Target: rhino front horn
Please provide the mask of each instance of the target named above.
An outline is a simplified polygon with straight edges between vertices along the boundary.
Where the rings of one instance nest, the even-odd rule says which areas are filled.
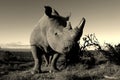
[[[86,21],[85,18],[82,18],[82,19],[78,26],[75,28],[76,33],[75,37],[77,42],[79,40],[83,33],[83,29]]]
[[[77,27],[79,30],[80,31],[82,32],[86,21],[84,17],[83,17],[78,26]]]

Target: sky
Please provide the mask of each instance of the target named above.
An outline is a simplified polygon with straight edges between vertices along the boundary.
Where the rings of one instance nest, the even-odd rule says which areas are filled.
[[[0,44],[11,44],[18,43],[22,44],[29,45],[29,41],[30,35],[35,26],[38,22],[41,17],[43,16],[44,12],[44,6],[47,5],[48,5],[57,10],[62,16],[66,16],[71,13],[71,17],[70,20],[73,26],[73,27],[77,25],[84,16],[86,19],[86,24],[84,30],[83,36],[87,34],[95,33],[96,36],[101,45],[102,44],[105,42],[109,43],[116,44],[120,42],[120,35],[119,37],[120,31],[120,0],[0,0]]]

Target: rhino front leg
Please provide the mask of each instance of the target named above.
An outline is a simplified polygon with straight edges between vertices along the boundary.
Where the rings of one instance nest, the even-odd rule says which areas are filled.
[[[42,53],[39,52],[41,52],[39,48],[35,46],[31,46],[31,49],[34,60],[35,64],[34,62],[34,67],[32,71],[30,72],[33,74],[37,73],[41,73],[41,69],[42,59]]]
[[[49,64],[51,64],[53,57],[53,55],[50,55],[49,58]]]
[[[46,54],[43,56],[45,60],[45,65],[47,68],[50,62],[49,61],[49,57],[51,57],[47,54]]]
[[[60,55],[61,54],[55,53],[57,54],[54,54],[52,59],[51,62],[51,70],[49,71],[50,73],[53,72],[59,71],[57,68],[56,64],[58,59]]]
[[[44,56],[43,56],[45,60],[45,65],[46,67],[50,66],[53,56],[54,55],[44,54]]]

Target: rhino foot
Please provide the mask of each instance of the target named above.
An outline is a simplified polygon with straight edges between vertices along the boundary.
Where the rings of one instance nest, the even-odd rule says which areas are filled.
[[[45,66],[46,67],[48,67],[50,65],[46,63]]]
[[[48,73],[55,73],[61,71],[57,69],[53,69],[48,71],[50,72]]]
[[[42,72],[41,70],[31,70],[31,74],[43,73]]]

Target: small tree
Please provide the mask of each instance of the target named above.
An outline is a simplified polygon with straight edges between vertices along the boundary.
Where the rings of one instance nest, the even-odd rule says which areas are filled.
[[[84,42],[82,46],[81,44],[81,50],[85,50],[87,48],[85,47],[94,46],[99,50],[101,50],[101,47],[99,43],[97,38],[96,37],[94,32],[93,34],[84,35],[86,36],[82,38],[84,39],[83,40]]]

